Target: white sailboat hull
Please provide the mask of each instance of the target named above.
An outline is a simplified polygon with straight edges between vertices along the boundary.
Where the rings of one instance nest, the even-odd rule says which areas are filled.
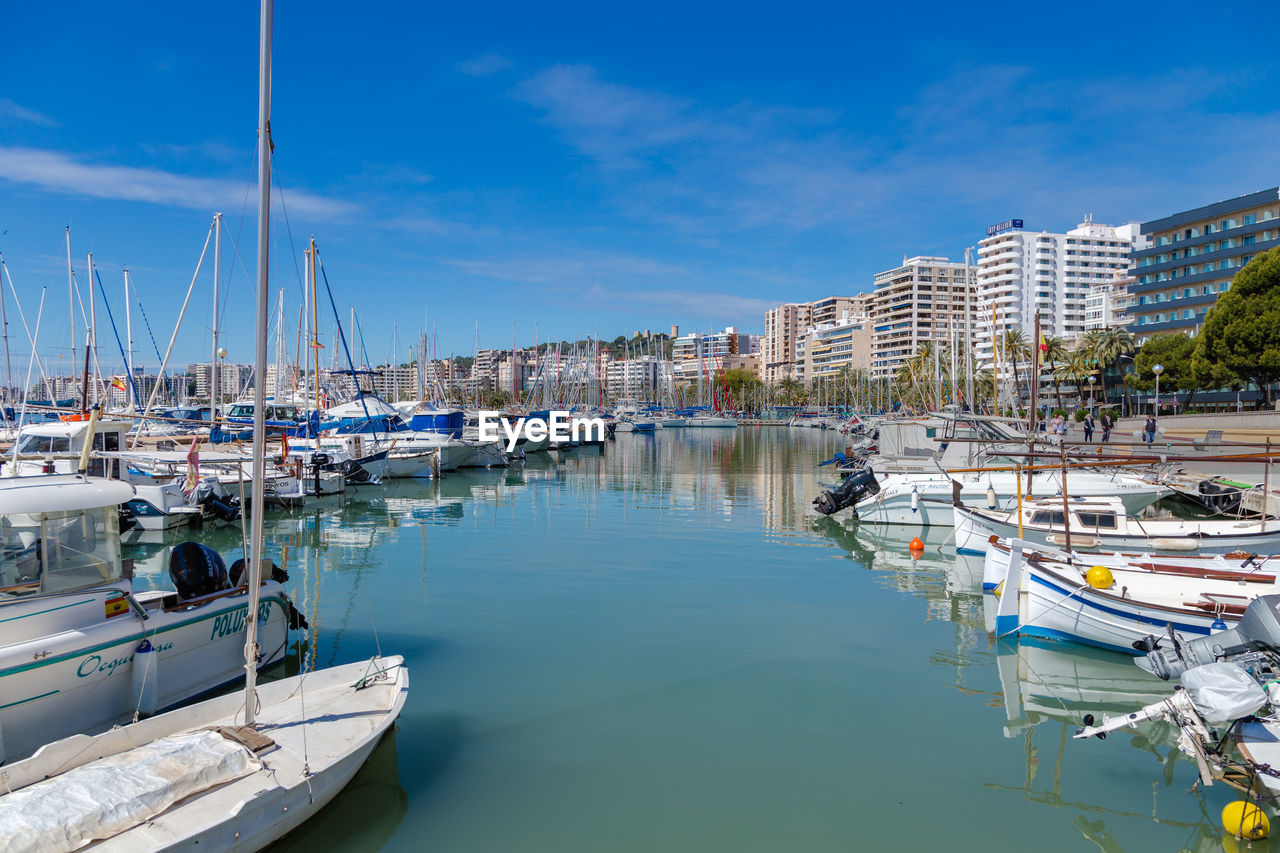
[[[256,730],[273,742],[256,756],[261,765],[241,777],[198,792],[156,812],[137,814],[135,823],[98,842],[94,849],[107,851],[198,850],[241,851],[258,850],[283,837],[326,805],[352,778],[401,713],[408,689],[408,674],[400,657],[389,657],[332,668],[260,685]],[[10,792],[57,796],[60,774],[117,756],[126,757],[130,750],[163,738],[217,727],[235,727],[243,721],[243,696],[234,693],[92,737],[80,735],[50,744],[30,758],[7,768]],[[0,827],[11,828],[24,819],[9,793],[0,797]],[[381,673],[363,686],[357,687],[369,673]]]

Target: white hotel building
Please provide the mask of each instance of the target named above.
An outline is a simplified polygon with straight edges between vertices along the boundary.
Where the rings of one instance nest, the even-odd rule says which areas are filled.
[[[1122,277],[1129,266],[1129,249],[1142,240],[1137,223],[1120,226],[1100,225],[1088,220],[1064,234],[1025,231],[1019,219],[988,229],[989,237],[979,242],[977,283],[979,320],[976,351],[981,368],[993,368],[993,342],[1012,330],[1022,330],[1029,346],[1034,345],[1034,325],[1037,312],[1040,316],[1043,336],[1059,336],[1070,343],[1087,329],[1086,302],[1092,286]]]

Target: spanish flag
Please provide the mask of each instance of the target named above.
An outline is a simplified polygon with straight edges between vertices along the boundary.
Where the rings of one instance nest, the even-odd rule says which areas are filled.
[[[1039,331],[1039,337],[1038,346],[1041,353],[1047,353],[1048,348],[1047,341],[1042,331]]]
[[[105,617],[109,619],[115,616],[127,613],[129,609],[127,597],[121,596],[107,599],[104,605],[105,613]]]
[[[116,389],[123,391],[126,390],[126,386],[122,378],[118,376],[113,376],[111,382],[111,386]]]

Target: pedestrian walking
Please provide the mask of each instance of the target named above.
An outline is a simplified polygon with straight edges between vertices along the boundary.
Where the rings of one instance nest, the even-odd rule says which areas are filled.
[[[1109,412],[1103,411],[1100,417],[1099,423],[1102,429],[1101,443],[1108,443],[1113,426],[1113,421]]]
[[[1146,438],[1146,442],[1149,446],[1154,442],[1157,429],[1157,423],[1154,415],[1149,415],[1145,423],[1144,430]]]
[[[1092,443],[1095,424],[1091,413],[1087,413],[1082,423],[1083,425],[1084,438],[1086,443]]]

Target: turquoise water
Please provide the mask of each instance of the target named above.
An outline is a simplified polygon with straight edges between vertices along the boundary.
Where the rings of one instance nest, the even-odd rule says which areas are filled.
[[[905,529],[857,530],[811,514],[808,504],[831,469],[814,466],[840,446],[833,432],[746,427],[736,430],[677,430],[620,436],[604,450],[533,456],[524,470],[454,473],[437,483],[400,481],[315,510],[268,517],[269,548],[290,572],[293,598],[312,618],[314,664],[344,663],[382,651],[407,657],[412,690],[396,734],[329,810],[282,846],[290,850],[594,851],[721,850],[1171,851],[1224,849],[1216,815],[1232,797],[1222,785],[1193,792],[1194,766],[1176,752],[1167,728],[1117,734],[1107,741],[1075,742],[1069,736],[1085,711],[1119,711],[1161,695],[1165,688],[1123,658],[1061,647],[998,646],[986,631],[980,561],[956,560],[943,532],[930,535],[919,561],[907,554]],[[139,573],[159,579],[165,549],[139,546]],[[231,554],[240,534],[225,527],[204,539]]]

